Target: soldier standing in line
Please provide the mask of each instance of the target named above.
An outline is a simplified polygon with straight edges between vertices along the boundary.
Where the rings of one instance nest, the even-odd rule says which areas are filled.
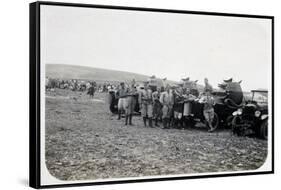
[[[90,88],[89,86],[87,94],[89,94],[90,98],[93,98],[94,97],[95,89],[95,87],[93,81],[90,85]]]
[[[204,80],[205,86],[204,88],[204,92],[208,92],[207,91],[211,93],[212,93],[213,89],[213,88],[209,83],[208,79],[206,77]]]
[[[155,126],[158,126],[158,119],[162,118],[161,117],[161,114],[162,106],[159,99],[160,99],[160,97],[161,89],[159,88],[158,87],[156,91],[152,93],[153,105],[153,116],[155,120]]]
[[[173,113],[174,119],[174,123],[175,127],[183,128],[183,104],[184,102],[183,89],[181,84],[180,83],[178,87],[175,91],[174,96],[174,104],[173,109],[174,115]]]
[[[140,92],[139,97],[139,103],[141,110],[141,114],[143,118],[144,125],[146,126],[146,120],[148,117],[149,122],[149,126],[152,127],[152,119],[153,113],[152,115],[153,110],[152,97],[152,91],[148,86],[148,82],[144,82],[144,89]]]
[[[210,129],[207,131],[212,132],[215,130],[215,129],[212,124],[214,117],[214,110],[213,106],[215,105],[214,99],[211,95],[211,92],[210,91],[206,91],[205,93],[204,91],[204,94],[202,98],[202,102],[204,103],[203,113],[206,121],[207,121],[207,125],[208,125]]]
[[[123,111],[125,111],[126,100],[127,90],[125,87],[125,86],[124,82],[121,82],[119,88],[116,93],[116,98],[120,98],[118,100],[118,120],[122,119],[121,118],[121,115]]]
[[[127,125],[129,119],[129,125],[133,125],[132,122],[132,118],[136,103],[136,100],[137,90],[134,82],[133,81],[129,89],[128,90],[127,95],[125,99],[125,125]]]
[[[170,87],[171,86],[167,85],[165,91],[161,93],[160,97],[160,101],[163,107],[162,108],[162,115],[163,127],[164,129],[169,127],[169,123],[171,118],[172,109],[174,101],[173,100],[173,96],[171,92]]]

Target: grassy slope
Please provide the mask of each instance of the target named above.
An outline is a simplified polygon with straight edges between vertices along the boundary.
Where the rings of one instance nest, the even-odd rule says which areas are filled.
[[[53,78],[74,79],[83,79],[99,81],[132,81],[130,80],[134,79],[137,81],[144,81],[148,79],[148,77],[149,76],[140,74],[128,72],[113,70],[89,67],[81,66],[68,65],[58,64],[46,64],[46,76]]]

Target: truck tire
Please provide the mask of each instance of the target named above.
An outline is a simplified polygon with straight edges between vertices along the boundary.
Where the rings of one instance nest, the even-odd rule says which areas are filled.
[[[268,119],[264,120],[261,124],[260,129],[260,136],[262,139],[266,139],[267,141],[268,135]]]

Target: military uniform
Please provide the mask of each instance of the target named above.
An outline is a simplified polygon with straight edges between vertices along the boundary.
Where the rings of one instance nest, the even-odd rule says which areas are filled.
[[[125,105],[125,109],[126,121],[125,123],[126,125],[129,118],[129,125],[132,125],[132,117],[136,104],[136,98],[137,92],[135,87],[133,85],[128,91],[126,96],[125,98],[124,107]]]
[[[209,95],[202,97],[204,105],[203,112],[205,119],[207,122],[210,128],[210,131],[213,131],[213,128],[212,123],[214,118],[214,114],[215,114],[213,106],[214,104],[214,98]]]
[[[149,126],[153,127],[152,126],[153,107],[152,96],[152,91],[149,89],[144,89],[140,92],[139,99],[139,103],[141,106],[141,114],[143,118],[144,124],[146,127],[146,118],[150,119],[149,120]]]
[[[179,125],[182,126],[182,122],[183,112],[184,99],[182,91],[183,90],[179,88],[178,91],[176,91],[174,99],[173,111],[174,115],[175,125],[181,124]]]
[[[173,94],[170,92],[165,91],[161,93],[160,97],[160,101],[163,107],[162,108],[162,117],[164,128],[166,128],[171,117],[173,112],[172,111],[174,110],[172,110],[174,102],[173,98],[174,98]]]
[[[159,99],[160,99],[160,92],[156,91],[152,93],[153,105],[153,116],[155,120],[155,126],[158,126],[158,119],[161,118],[162,106]]]

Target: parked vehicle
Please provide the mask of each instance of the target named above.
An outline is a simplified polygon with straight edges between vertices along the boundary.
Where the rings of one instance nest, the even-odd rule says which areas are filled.
[[[243,93],[242,89],[240,85],[241,81],[239,82],[233,82],[232,79],[230,80],[224,81],[224,83],[223,84],[219,84],[220,90],[215,90],[217,91],[212,92],[213,98],[214,96],[215,102],[214,109],[215,113],[212,125],[215,129],[219,127],[220,126],[227,126],[231,127],[231,124],[233,117],[232,113],[243,106],[245,102],[244,101]],[[204,104],[200,103],[200,101],[196,100],[192,102],[192,117],[188,117],[191,118],[191,125],[195,125],[197,121],[205,123],[205,119],[203,113],[203,108]]]
[[[214,109],[218,116],[220,125],[226,127],[230,127],[233,117],[232,113],[243,106],[245,103],[243,93],[241,86],[241,81],[239,82],[233,82],[232,79],[227,81],[226,82],[225,80],[223,84],[218,84],[221,89],[221,91],[216,91],[212,93],[215,99],[215,103]]]
[[[268,91],[264,90],[251,90],[252,96],[250,100],[246,102],[246,104],[241,108],[240,108],[233,112],[234,117],[232,121],[232,132],[235,134],[242,136],[251,135],[255,135],[261,138],[266,139],[267,139],[268,133]]]
[[[203,113],[204,105],[204,103],[200,102],[201,101],[197,99],[197,100],[192,101],[192,114],[193,115],[189,116],[189,124],[194,125],[197,123],[195,122],[201,122],[208,126]],[[215,111],[214,116],[212,123],[212,127],[214,128],[215,131],[219,125],[219,117],[217,113]]]

